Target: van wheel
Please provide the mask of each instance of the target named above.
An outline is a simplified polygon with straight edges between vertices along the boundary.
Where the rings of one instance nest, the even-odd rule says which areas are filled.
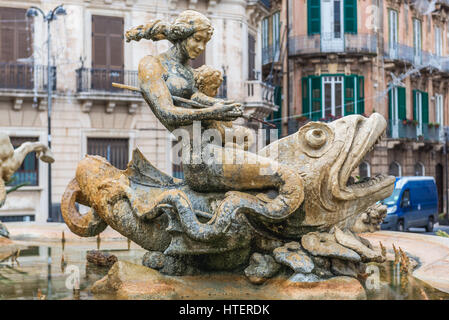
[[[399,220],[397,223],[396,230],[400,232],[404,232],[405,231],[404,222],[403,220]]]
[[[434,226],[434,222],[432,217],[429,217],[428,224],[427,222],[426,228],[425,226],[427,232],[433,232]]]

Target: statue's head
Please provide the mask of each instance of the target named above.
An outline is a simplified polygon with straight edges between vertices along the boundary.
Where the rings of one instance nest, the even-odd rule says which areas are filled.
[[[199,90],[202,93],[208,96],[212,97],[216,96],[221,85],[223,81],[223,77],[220,71],[206,65],[204,65],[194,70],[195,85]]]
[[[10,139],[8,135],[0,132],[0,161],[6,160],[7,159],[11,157],[14,153],[14,149],[10,141]]]
[[[207,43],[210,39],[213,33],[213,28],[209,19],[202,14],[192,10],[186,10],[180,14],[172,24],[170,23],[159,20],[152,21],[148,24],[139,26],[131,29],[126,32],[127,43],[133,40],[147,39],[155,41],[164,40],[168,40],[176,45],[180,45],[190,59],[194,59],[200,55],[205,49]]]
[[[191,10],[187,10],[182,12],[175,21],[171,28],[175,33],[179,33],[180,35],[181,44],[189,56],[190,59],[194,59],[200,55],[205,50],[207,42],[210,40],[213,33],[213,28],[208,18],[198,12]]]

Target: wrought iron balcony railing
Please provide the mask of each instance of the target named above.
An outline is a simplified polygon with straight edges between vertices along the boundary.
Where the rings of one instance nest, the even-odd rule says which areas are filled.
[[[393,139],[402,139],[412,141],[420,141],[436,143],[439,142],[444,141],[444,134],[443,130],[440,126],[436,126],[432,124],[422,123],[422,132],[418,133],[418,126],[414,124],[409,121],[398,120],[395,124],[393,120],[389,120],[388,124],[387,133],[387,137]]]
[[[262,49],[262,65],[264,65],[275,62],[278,62],[280,57],[280,47],[278,42],[277,44],[263,48]]]
[[[21,90],[28,90],[43,91],[47,90],[47,66],[41,65],[24,64],[14,63],[8,63],[0,62],[0,89]],[[53,73],[53,85],[52,89],[56,91],[56,67],[52,67],[51,69]]]
[[[120,69],[103,69],[81,68],[76,70],[77,78],[77,92],[104,92],[115,93],[134,94],[138,95],[140,93],[124,89],[118,88],[112,86],[113,82],[125,84],[132,86],[138,86],[137,71],[131,71]]]
[[[334,41],[333,34],[317,34],[312,36],[306,35],[294,36],[290,37],[289,54],[291,56],[296,55],[309,54],[338,52],[372,54],[377,54],[377,39],[375,35],[369,34],[344,34],[344,38],[340,41]]]

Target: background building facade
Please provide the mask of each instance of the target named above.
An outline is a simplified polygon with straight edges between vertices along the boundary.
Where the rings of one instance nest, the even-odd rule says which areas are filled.
[[[448,88],[449,70],[448,23],[449,3],[444,1],[348,0],[308,0],[302,1],[278,0],[273,2],[280,6],[281,35],[284,31],[288,36],[286,41],[280,40],[281,53],[285,47],[289,54],[280,61],[283,71],[283,103],[281,114],[283,135],[292,133],[308,121],[331,121],[336,118],[353,114],[369,115],[374,112],[380,112],[388,121],[387,137],[366,158],[360,167],[358,174],[362,177],[387,172],[395,176],[418,175],[433,175],[437,182],[440,204],[440,212],[446,211],[446,173],[445,129],[448,125]]]
[[[51,57],[54,75],[53,87],[52,128],[52,149],[56,160],[52,167],[52,221],[60,221],[59,202],[66,185],[74,177],[77,164],[86,154],[98,154],[104,156],[116,167],[125,168],[133,149],[138,147],[154,165],[168,173],[175,174],[171,159],[172,137],[153,115],[139,94],[114,88],[110,83],[117,82],[137,86],[137,62],[146,55],[163,53],[170,45],[167,41],[153,42],[125,43],[123,34],[126,30],[154,19],[174,20],[179,12],[193,8],[209,17],[214,27],[214,34],[205,51],[191,66],[197,67],[205,63],[221,70],[226,77],[219,95],[244,103],[247,112],[262,119],[276,109],[273,103],[273,88],[264,84],[260,76],[261,64],[261,20],[269,11],[268,1],[202,0],[163,1],[155,0],[68,0],[63,3],[68,15],[58,17],[51,25],[52,42]],[[0,129],[10,135],[14,147],[31,140],[47,141],[47,66],[46,27],[41,17],[27,18],[26,11],[31,6],[38,6],[46,13],[61,3],[57,1],[20,1],[0,0]],[[0,221],[32,221],[45,222],[49,217],[48,199],[47,165],[29,155],[15,177],[14,183],[28,181],[29,185],[9,195],[6,203],[0,211]],[[258,123],[246,123],[257,128]]]

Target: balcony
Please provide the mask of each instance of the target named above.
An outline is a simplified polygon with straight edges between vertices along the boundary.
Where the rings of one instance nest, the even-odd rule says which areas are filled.
[[[120,69],[115,70],[111,69],[101,69],[81,68],[76,70],[77,78],[77,93],[109,93],[133,95],[140,95],[140,93],[129,90],[117,88],[112,86],[113,82],[124,84],[137,87],[138,83],[137,71],[131,71]]]
[[[290,56],[301,55],[310,55],[320,53],[340,53],[367,54],[377,54],[377,39],[375,35],[369,34],[344,34],[344,41],[332,42],[329,35],[324,34],[322,35],[316,34],[318,35],[307,36],[309,35],[294,36],[290,37],[289,54]]]
[[[275,62],[279,62],[279,58],[280,52],[279,44],[276,44],[276,45],[263,48],[262,49],[262,65],[264,65]]]
[[[274,111],[277,111],[277,107],[274,103],[274,87],[266,83],[259,80],[250,80],[245,82],[245,103],[246,109],[252,113],[256,114],[257,112],[257,117],[264,118]]]
[[[22,91],[30,91],[41,92],[47,90],[47,66],[26,64],[10,63],[0,63],[0,91],[13,91],[17,90]],[[52,67],[53,77],[53,84],[52,89],[56,91],[56,67]]]
[[[421,51],[421,54],[416,54],[415,49],[412,47],[400,44],[396,44],[393,46],[389,46],[388,43],[385,49],[384,56],[387,59],[399,62],[406,62],[410,64],[424,68],[429,68],[437,70],[444,72],[449,73],[449,57],[435,55],[426,51]]]
[[[440,126],[436,127],[434,125],[426,124],[422,124],[422,135],[417,135],[418,127],[412,123],[409,123],[399,119],[395,127],[392,120],[389,120],[387,131],[387,137],[391,139],[397,139],[411,141],[415,141],[433,143],[439,143],[440,141],[444,141],[444,137],[443,130]]]

